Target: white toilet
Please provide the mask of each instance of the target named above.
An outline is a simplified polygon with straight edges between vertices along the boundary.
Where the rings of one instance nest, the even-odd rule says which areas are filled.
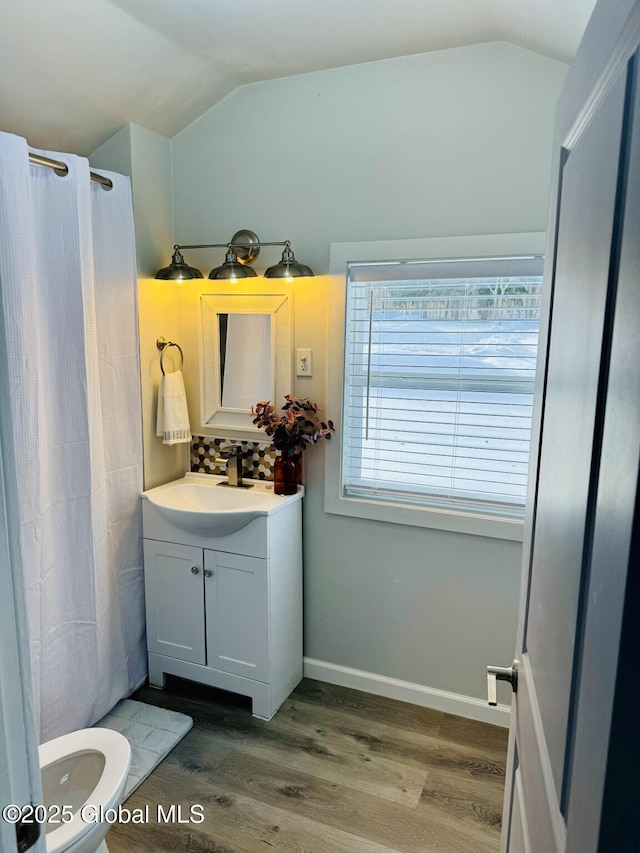
[[[118,732],[102,728],[89,728],[72,732],[39,746],[39,754],[45,804],[50,821],[45,825],[47,853],[108,853],[105,837],[110,827],[110,822],[98,821],[98,816],[108,809],[118,809],[123,795],[131,760],[131,747],[126,738]],[[68,807],[66,814],[72,814],[71,821],[52,823],[52,806]]]

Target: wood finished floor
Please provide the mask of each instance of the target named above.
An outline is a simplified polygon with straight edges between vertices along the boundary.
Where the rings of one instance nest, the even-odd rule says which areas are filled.
[[[507,730],[305,678],[270,723],[252,718],[247,699],[168,677],[165,692],[143,687],[133,698],[191,715],[195,726],[127,801],[127,808],[152,807],[148,825],[114,824],[107,837],[110,853],[161,853],[167,851],[198,853],[256,853],[268,849],[298,853],[494,853],[499,847]],[[155,819],[157,805],[181,804],[184,817],[193,803],[203,805],[204,821],[199,824],[158,824]]]

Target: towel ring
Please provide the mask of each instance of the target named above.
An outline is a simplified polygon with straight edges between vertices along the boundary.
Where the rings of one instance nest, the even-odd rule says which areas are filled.
[[[163,376],[165,373],[163,362],[164,356],[167,348],[172,347],[176,347],[179,351],[181,360],[178,370],[182,370],[184,359],[183,352],[179,344],[167,340],[163,337],[159,337],[157,340],[157,348],[161,351],[160,360],[160,365]]]

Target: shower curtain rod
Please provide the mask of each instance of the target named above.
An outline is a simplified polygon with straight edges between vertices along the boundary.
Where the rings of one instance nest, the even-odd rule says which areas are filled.
[[[29,162],[33,164],[48,167],[53,169],[62,176],[68,174],[68,166],[63,162],[57,161],[29,151]],[[91,171],[90,179],[100,184],[107,189],[111,189],[113,185],[112,181],[106,177]]]

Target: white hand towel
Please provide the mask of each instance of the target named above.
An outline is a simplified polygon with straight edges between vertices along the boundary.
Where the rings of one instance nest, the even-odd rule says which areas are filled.
[[[161,376],[160,385],[159,383],[156,434],[163,437],[163,444],[172,445],[179,443],[190,442],[192,437],[190,427],[185,388],[181,370]]]

